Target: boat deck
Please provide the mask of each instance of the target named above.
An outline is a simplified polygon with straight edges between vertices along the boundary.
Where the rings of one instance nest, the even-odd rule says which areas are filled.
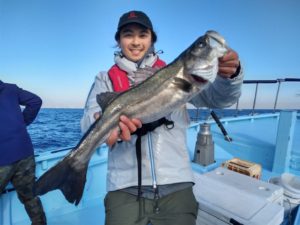
[[[49,214],[48,212],[47,217],[47,224],[52,225],[82,225],[86,224],[91,225],[95,225],[104,224],[104,215],[103,198],[99,198],[94,200],[94,204],[90,202],[87,206],[82,206],[78,207],[74,206],[74,208],[62,213],[60,208],[57,212],[53,211],[53,212]],[[12,223],[15,225],[27,225],[31,222],[27,219],[21,221]]]

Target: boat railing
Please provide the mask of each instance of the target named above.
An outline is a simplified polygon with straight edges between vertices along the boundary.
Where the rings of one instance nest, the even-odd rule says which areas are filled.
[[[281,84],[284,82],[300,82],[300,78],[282,78],[284,79],[278,78],[280,79],[270,80],[244,80],[243,83],[246,84],[255,84],[255,92],[252,106],[252,110],[251,115],[254,115],[256,107],[257,98],[258,88],[260,84],[277,84],[277,89],[274,103],[273,108],[273,112],[276,112],[277,109],[278,99],[280,91]],[[239,109],[239,100],[236,105],[236,111],[240,110]]]
[[[300,82],[300,78],[278,78],[280,79],[266,80],[245,80],[244,79],[243,84],[248,85],[254,84],[255,86],[255,91],[251,107],[246,109],[247,113],[248,112],[247,116],[248,115],[252,116],[260,112],[260,109],[257,108],[258,90],[261,85],[269,85],[267,84],[277,85],[276,93],[274,95],[274,103],[272,107],[268,110],[274,113],[280,110],[278,106],[278,101],[281,89],[281,87],[282,83],[289,82]],[[204,113],[202,108],[197,108],[195,114],[191,118],[192,121],[197,121],[201,120],[201,119],[200,115]],[[232,110],[234,111],[229,115],[235,116],[235,117],[239,115],[239,112],[244,109],[240,109],[240,101],[239,99]],[[210,111],[214,109],[206,109],[206,112],[204,109],[205,115],[201,118],[210,118]],[[218,113],[218,116],[223,117],[222,114],[223,114],[222,110],[217,109]]]

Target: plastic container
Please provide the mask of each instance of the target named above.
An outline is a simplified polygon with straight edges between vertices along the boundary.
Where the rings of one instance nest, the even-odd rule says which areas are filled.
[[[274,177],[269,180],[269,182],[280,186],[284,188],[284,194],[283,205],[285,209],[285,218],[289,217],[293,212],[293,211],[297,209],[298,205],[300,205],[300,178],[294,175],[288,173],[284,173],[279,177]]]
[[[260,179],[261,175],[261,165],[255,163],[249,162],[251,161],[242,160],[238,158],[234,158],[232,159],[227,161],[222,164],[222,166],[228,169],[245,175],[258,179]]]

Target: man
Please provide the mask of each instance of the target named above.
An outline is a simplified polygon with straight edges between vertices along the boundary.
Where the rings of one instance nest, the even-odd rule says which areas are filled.
[[[9,182],[11,182],[16,190],[18,197],[23,204],[32,222],[32,225],[46,225],[46,219],[40,199],[33,194],[33,188],[35,181],[35,163],[33,146],[29,135],[27,131],[26,127],[32,123],[36,117],[42,104],[41,98],[34,94],[18,87],[17,85],[5,83],[0,80],[0,161],[0,195]],[[25,107],[23,111],[21,110],[20,105]]]
[[[114,130],[105,142],[111,147],[108,155],[107,194],[105,199],[106,225],[147,225],[149,222],[154,225],[194,225],[198,210],[198,206],[192,190],[193,178],[189,157],[187,152],[185,132],[188,125],[187,111],[185,105],[173,112],[167,117],[175,123],[172,129],[166,129],[165,124],[157,126],[142,137],[133,133],[142,126],[141,121],[137,118],[129,118],[121,115],[119,125],[121,132]],[[120,49],[115,55],[115,63],[109,71],[99,73],[96,77],[87,100],[81,124],[82,131],[85,132],[94,121],[101,116],[101,109],[96,101],[96,94],[108,92],[121,92],[133,87],[146,78],[140,76],[137,69],[146,67],[161,68],[166,64],[158,58],[154,47],[157,37],[153,29],[152,22],[144,12],[138,11],[130,11],[120,17],[115,38]],[[191,101],[195,106],[218,107],[227,107],[235,103],[240,95],[240,91],[243,77],[241,73],[238,55],[235,51],[231,50],[219,60],[219,72],[216,81]],[[138,166],[136,154],[136,143],[140,143],[141,153],[140,162],[141,170]]]

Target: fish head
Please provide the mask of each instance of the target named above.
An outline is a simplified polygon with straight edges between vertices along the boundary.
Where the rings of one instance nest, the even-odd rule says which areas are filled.
[[[218,58],[224,56],[228,50],[228,48],[225,39],[221,35],[215,31],[207,31],[204,35],[200,37],[189,47],[185,53],[184,62],[184,66],[185,74],[189,75],[196,81],[204,83],[210,82],[212,83],[215,79],[217,75],[218,69]]]

